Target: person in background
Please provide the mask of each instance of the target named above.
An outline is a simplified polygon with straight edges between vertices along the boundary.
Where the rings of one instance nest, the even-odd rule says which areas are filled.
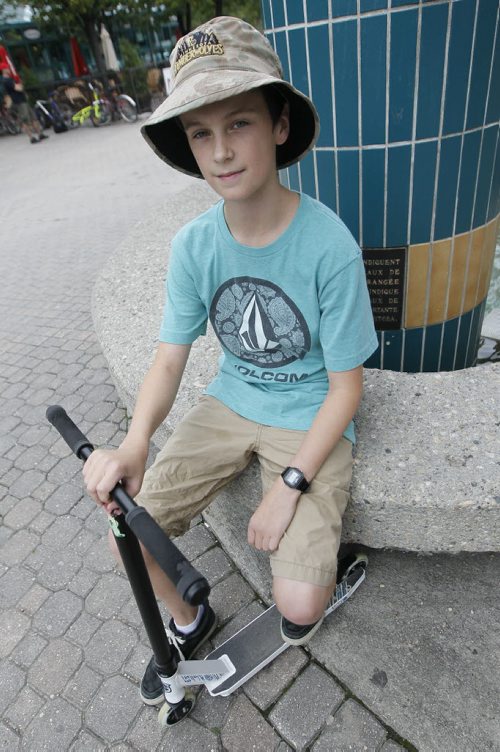
[[[4,94],[10,97],[14,108],[21,122],[23,131],[28,137],[32,144],[37,143],[49,137],[43,133],[39,122],[29,104],[22,83],[16,83],[12,77],[9,69],[5,64],[2,68],[2,73]]]

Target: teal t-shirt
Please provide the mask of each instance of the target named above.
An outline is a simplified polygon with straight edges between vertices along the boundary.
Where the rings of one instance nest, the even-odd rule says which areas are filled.
[[[347,228],[334,212],[305,194],[301,194],[299,206],[290,225],[272,244],[258,248],[241,245],[232,236],[226,224],[222,201],[182,228],[173,241],[166,283],[166,300],[160,334],[160,341],[177,344],[189,344],[205,333],[209,318],[222,347],[218,374],[205,391],[243,417],[262,424],[297,430],[308,430],[328,391],[328,371],[346,371],[361,365],[378,346],[367,288],[361,251]],[[354,428],[351,422],[344,435],[354,442]]]

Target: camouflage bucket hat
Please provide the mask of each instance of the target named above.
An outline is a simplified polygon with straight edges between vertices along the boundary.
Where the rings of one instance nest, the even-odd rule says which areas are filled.
[[[143,136],[159,157],[176,169],[192,176],[202,177],[191,151],[185,135],[176,118],[185,112],[264,86],[271,85],[278,89],[290,106],[290,134],[285,144],[277,147],[277,167],[281,169],[295,163],[312,148],[319,132],[319,119],[311,100],[284,80],[280,60],[263,34],[241,19],[230,17],[218,17],[200,26],[180,39],[171,54],[172,86],[170,94],[141,128]]]

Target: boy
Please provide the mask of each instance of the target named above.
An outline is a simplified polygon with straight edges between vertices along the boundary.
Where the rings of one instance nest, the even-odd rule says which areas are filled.
[[[223,200],[178,232],[173,244],[166,285],[166,301],[157,354],[140,390],[129,432],[117,451],[94,451],[83,469],[88,490],[97,502],[113,511],[108,492],[120,478],[130,494],[143,504],[171,536],[184,533],[193,517],[257,454],[261,467],[264,495],[248,525],[248,543],[271,554],[274,599],[282,615],[282,637],[293,644],[304,644],[317,630],[335,586],[342,515],[347,504],[352,462],[353,418],[362,394],[362,364],[377,346],[360,249],[337,216],[313,198],[292,192],[279,183],[277,169],[293,164],[312,148],[318,133],[317,113],[309,99],[282,80],[280,62],[264,36],[240,19],[221,16],[181,38],[172,53],[173,90],[143,128],[144,137],[162,159],[183,172],[204,178]],[[224,349],[219,372],[201,399],[178,426],[149,471],[143,475],[151,435],[171,409],[194,339],[205,333],[208,316]],[[189,658],[215,629],[215,615],[207,602],[197,609],[185,604],[148,552],[144,555],[157,597],[163,599],[172,615],[168,634],[184,658]],[[162,687],[151,661],[141,683],[141,697],[148,705],[163,701]]]

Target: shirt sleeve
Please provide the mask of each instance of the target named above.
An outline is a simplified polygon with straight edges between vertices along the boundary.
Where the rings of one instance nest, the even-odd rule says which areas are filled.
[[[378,346],[362,257],[359,251],[355,258],[351,259],[341,270],[326,280],[319,292],[321,318],[320,323],[320,340],[323,351],[325,366],[328,371],[345,371],[358,367],[376,350]]]
[[[165,285],[165,301],[159,339],[163,342],[174,344],[191,344],[201,335],[206,333],[208,313],[198,293],[194,277],[187,270],[182,259],[184,247],[174,239],[172,246],[171,255]]]

